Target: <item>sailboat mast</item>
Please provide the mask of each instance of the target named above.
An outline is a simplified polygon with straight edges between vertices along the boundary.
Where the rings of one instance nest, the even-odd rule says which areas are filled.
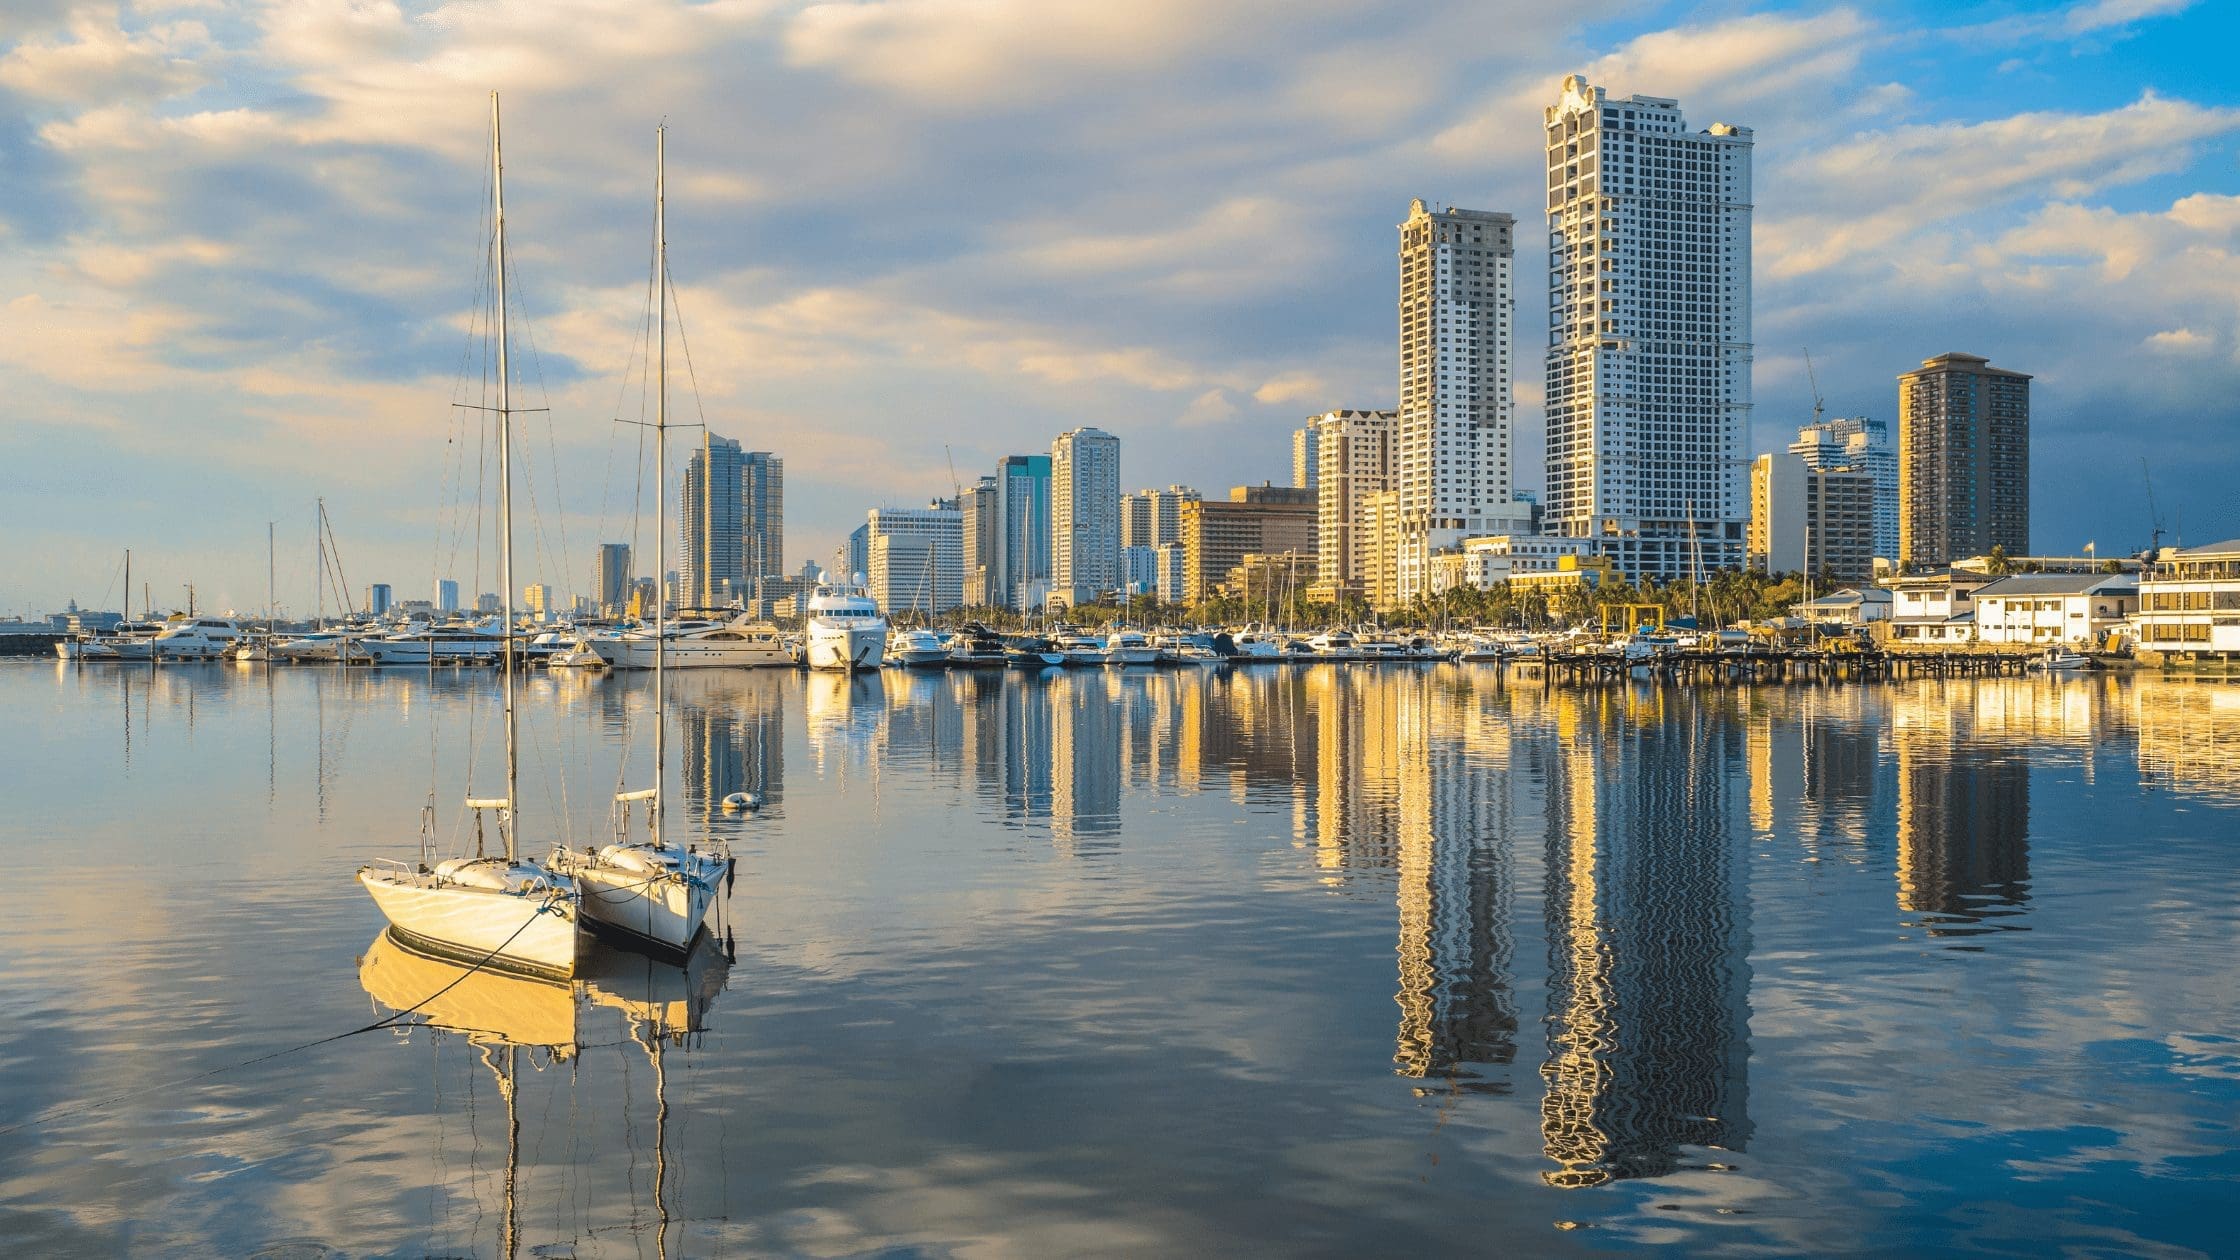
[[[124,612],[123,620],[129,622],[131,553],[130,549],[126,549],[125,556],[123,591]]]
[[[510,407],[506,273],[506,244],[502,189],[502,151],[498,92],[492,91],[492,158],[496,269],[495,292],[498,309],[497,336],[499,496],[501,533],[500,542],[500,571],[502,610],[503,699],[505,722],[505,801],[503,836],[509,866],[517,859],[516,823],[517,809],[516,689],[514,646],[514,594],[512,556],[513,536],[510,497]]]
[[[667,364],[666,321],[669,279],[666,260],[665,209],[665,124],[657,127],[656,234],[658,372],[656,398],[657,465],[657,586],[666,585],[667,490],[666,417]],[[651,838],[657,846],[662,837],[666,759],[665,716],[665,591],[657,590],[655,624],[655,792],[651,806]],[[704,459],[701,502],[704,516],[708,512],[711,483],[709,464]],[[701,566],[705,583],[708,557],[704,547]]]
[[[324,590],[326,582],[325,539],[323,497],[317,500],[317,510],[315,518],[315,547],[316,557],[315,580],[315,594],[318,629],[325,629],[324,602]]]

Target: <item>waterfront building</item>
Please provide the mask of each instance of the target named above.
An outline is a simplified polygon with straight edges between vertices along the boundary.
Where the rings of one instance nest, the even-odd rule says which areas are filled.
[[[2126,625],[2139,602],[2140,584],[2135,574],[2016,573],[2001,577],[1973,590],[1977,640],[1988,644],[2093,646],[2101,643],[2110,632]]]
[[[1789,612],[1792,617],[1817,625],[1850,627],[1855,628],[1891,619],[1894,602],[1892,593],[1883,587],[1871,586],[1862,588],[1844,588],[1812,600],[1792,605]]]
[[[1267,554],[1252,552],[1244,555],[1224,575],[1220,585],[1221,593],[1244,601],[1248,607],[1261,609],[1273,620],[1286,620],[1284,609],[1304,602],[1306,591],[1315,578],[1315,563],[1312,556],[1294,552]]]
[[[742,554],[745,538],[742,509],[743,451],[738,441],[709,434],[688,460],[683,477],[678,528],[680,532],[683,587],[679,594],[680,601],[698,607],[715,607],[728,598],[729,592],[743,587],[745,571]]]
[[[1752,351],[1752,131],[1722,122],[1691,134],[1676,100],[1642,96],[1614,100],[1580,76],[1568,76],[1556,104],[1546,109],[1550,338],[1546,361],[1546,530],[1591,541],[1630,577],[1681,578],[1703,571],[1742,567],[1744,560]]]
[[[1051,458],[1046,455],[1011,455],[998,460],[996,478],[994,550],[988,584],[988,604],[1023,611],[1040,605],[1048,586],[1051,569]]]
[[[386,583],[375,583],[368,586],[364,599],[364,608],[371,615],[377,617],[386,615],[391,611],[393,603],[393,587]]]
[[[1995,579],[1988,573],[1955,567],[1947,571],[1896,574],[1883,583],[1893,594],[1890,638],[1895,642],[1921,644],[1950,644],[1971,642],[1975,636],[1974,592]]]
[[[1314,556],[1315,491],[1267,484],[1232,487],[1228,500],[1194,500],[1182,504],[1182,542],[1185,549],[1185,599],[1192,604],[1204,601],[1248,553]]]
[[[1123,496],[1121,503],[1121,547],[1155,547],[1181,540],[1181,505],[1201,498],[1200,492],[1185,486],[1173,485],[1164,490],[1144,490]]]
[[[1052,597],[1071,605],[1093,602],[1117,586],[1119,557],[1120,439],[1091,426],[1068,431],[1054,440],[1050,458],[1051,509]]]
[[[984,474],[970,489],[961,489],[960,500],[964,564],[963,603],[971,608],[1003,605],[1007,600],[990,597],[990,577],[994,567],[998,540],[997,477]]]
[[[1925,360],[1920,369],[1899,376],[1898,490],[1899,562],[1916,567],[1937,565],[2000,548],[2014,556],[2029,550],[2029,375],[1992,367],[1984,357],[1953,352]]]
[[[1511,444],[1514,217],[1506,214],[1453,208],[1435,211],[1415,199],[1400,232],[1399,321],[1400,404],[1392,460],[1392,487],[1399,493],[1400,531],[1395,598],[1405,603],[1427,589],[1429,556],[1471,533],[1520,531],[1528,511],[1512,499]]]
[[[549,585],[540,583],[527,586],[523,591],[523,607],[538,621],[546,621],[553,610],[552,605],[555,593]]]
[[[620,615],[629,600],[631,581],[631,546],[626,543],[601,543],[598,548],[596,601],[601,611],[609,616]]]
[[[1365,496],[1393,488],[1394,456],[1399,414],[1396,410],[1337,409],[1309,418],[1306,429],[1314,433],[1313,448],[1319,466],[1313,482],[1317,504],[1318,579],[1311,596],[1316,602],[1333,603],[1345,597],[1365,597],[1368,541],[1372,536],[1365,531]]]
[[[1398,490],[1389,487],[1359,495],[1360,511],[1354,553],[1359,559],[1361,578],[1361,596],[1372,608],[1383,610],[1398,605],[1397,562],[1402,543],[1400,496]]]
[[[1593,590],[1622,580],[1623,575],[1611,558],[1603,554],[1560,555],[1553,569],[1511,572],[1507,580],[1510,591],[1520,593],[1531,591],[1551,597],[1568,590],[1582,589]]]
[[[963,599],[964,567],[962,512],[937,502],[923,509],[885,508],[871,509],[866,524],[868,547],[867,585],[873,597],[888,614],[912,610],[930,617],[960,606]]]
[[[1144,545],[1131,545],[1122,547],[1121,561],[1125,595],[1156,594],[1158,585],[1157,548]]]
[[[846,583],[863,581],[869,570],[870,532],[868,525],[860,525],[848,535],[841,551],[841,560],[847,570],[841,577]]]
[[[1873,484],[1873,556],[1892,561],[1899,555],[1898,498],[1898,462],[1885,422],[1863,417],[1829,419],[1798,427],[1796,440],[1787,448],[1815,472],[1865,472]]]
[[[1492,535],[1465,539],[1460,547],[1432,556],[1432,593],[1465,587],[1487,591],[1521,573],[1556,573],[1566,557],[1574,562],[1590,553],[1590,545],[1584,540],[1541,535]]]
[[[2138,647],[2159,655],[2217,659],[2228,663],[2240,658],[2240,538],[2194,548],[2165,548],[2139,577],[2140,606],[2134,623]]]
[[[436,605],[441,613],[448,615],[457,613],[460,608],[460,584],[454,579],[445,578],[438,581]]]
[[[476,602],[476,611],[478,615],[496,614],[502,612],[502,603],[501,598],[497,593],[489,592],[483,592],[478,595]]]
[[[1747,532],[1747,550],[1750,567],[1765,573],[1831,573],[1837,581],[1863,583],[1874,578],[1876,487],[1872,474],[1863,468],[1816,471],[1801,454],[1785,451],[1760,454],[1751,469],[1751,512]]]
[[[785,573],[784,547],[783,466],[781,457],[766,451],[746,451],[741,456],[741,522],[744,535],[741,551],[743,574],[750,585],[763,578]]]

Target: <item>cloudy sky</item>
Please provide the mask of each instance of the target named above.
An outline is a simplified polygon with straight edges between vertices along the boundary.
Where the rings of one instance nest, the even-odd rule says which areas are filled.
[[[788,461],[788,564],[825,558],[866,507],[947,492],[947,449],[966,478],[1079,423],[1120,434],[1127,483],[1210,487],[1288,475],[1288,431],[1314,410],[1394,403],[1395,230],[1411,198],[1537,215],[1540,113],[1565,74],[1682,101],[1693,127],[1731,120],[1757,131],[1756,445],[1775,447],[1812,407],[1801,350],[1809,345],[1832,413],[1892,417],[1896,373],[1949,348],[2034,374],[2034,545],[2139,547],[2150,529],[2142,457],[2165,517],[2193,543],[2240,535],[2240,90],[2228,61],[2237,26],[2222,0],[1802,5],[1292,0],[922,0],[805,4],[760,0],[403,4],[372,0],[6,0],[0,30],[0,611],[118,603],[123,548],[160,603],[262,606],[267,521],[279,522],[281,602],[309,607],[314,498],[325,496],[351,586],[387,580],[411,598],[445,575],[492,590],[494,565],[472,505],[483,446],[462,382],[481,270],[488,90],[504,91],[509,205],[532,417],[524,417],[523,579],[583,587],[597,540],[652,537],[639,444],[634,354],[645,298],[654,125],[669,120],[671,261],[692,356],[676,405]],[[1519,361],[1520,487],[1539,481],[1539,364]],[[1522,342],[1540,342],[1538,235],[1519,234]]]

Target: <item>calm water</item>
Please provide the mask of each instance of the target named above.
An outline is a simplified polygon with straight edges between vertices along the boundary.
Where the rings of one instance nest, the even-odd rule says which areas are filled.
[[[1542,691],[1480,668],[842,678],[771,673],[686,676],[672,701],[675,817],[731,837],[742,859],[728,918],[737,956],[681,976],[614,959],[573,991],[478,976],[440,1012],[464,1031],[383,1029],[194,1081],[196,1074],[361,1026],[443,983],[386,947],[355,867],[414,853],[427,804],[446,851],[463,844],[461,797],[497,791],[494,686],[487,674],[0,665],[0,860],[20,881],[0,922],[0,1128],[0,1180],[0,1254],[547,1255],[1538,1254],[1627,1250],[2230,1254],[2240,1096],[2240,687],[2082,677],[1823,689]],[[610,793],[648,781],[651,693],[644,680],[535,679],[525,692],[524,829],[603,835]],[[708,803],[743,787],[768,794],[759,818],[725,817]]]

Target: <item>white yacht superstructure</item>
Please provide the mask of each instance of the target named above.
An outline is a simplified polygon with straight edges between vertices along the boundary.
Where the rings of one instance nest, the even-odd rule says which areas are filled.
[[[818,585],[809,604],[806,641],[807,663],[811,669],[851,672],[878,669],[882,666],[888,626],[876,602],[859,582]]]
[[[414,627],[393,635],[362,639],[356,649],[377,665],[465,664],[495,660],[502,654],[506,638],[499,624],[487,621],[476,625],[451,624]]]
[[[240,627],[231,619],[189,616],[180,616],[168,620],[159,632],[149,637],[120,637],[112,644],[119,659],[169,661],[192,660],[216,660],[224,657],[241,637]]]
[[[793,666],[793,655],[780,632],[773,624],[741,618],[725,622],[695,619],[666,623],[661,652],[668,668],[753,667]],[[651,631],[606,638],[588,639],[585,644],[616,669],[653,669],[656,664],[655,637]]]

